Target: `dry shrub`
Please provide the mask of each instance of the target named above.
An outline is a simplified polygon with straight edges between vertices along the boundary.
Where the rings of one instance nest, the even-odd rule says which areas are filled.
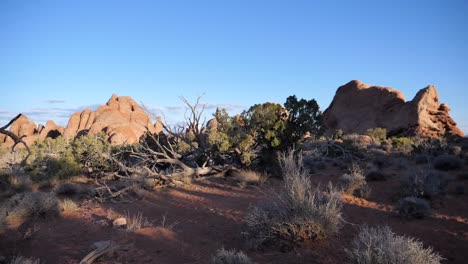
[[[217,251],[216,255],[212,256],[210,264],[253,264],[253,262],[241,251],[238,252],[234,250],[226,250],[223,248]]]
[[[360,197],[368,197],[370,190],[367,184],[363,171],[358,164],[354,163],[348,168],[348,173],[344,174],[340,179],[343,185],[343,191],[348,194],[353,195]]]
[[[79,206],[72,200],[68,199],[64,199],[61,203],[61,207],[64,212],[72,212],[78,210]]]
[[[10,195],[20,192],[30,192],[32,189],[32,182],[28,176],[22,174],[18,175],[18,174],[9,169],[3,169],[1,170],[0,171],[0,192],[5,191],[5,194]]]
[[[0,223],[6,224],[11,223],[23,223],[31,219],[44,218],[54,216],[58,216],[60,213],[60,209],[58,200],[53,194],[49,193],[36,192],[34,193],[24,193],[16,194],[0,206]]]
[[[152,226],[152,222],[150,221],[145,217],[142,216],[144,215],[140,212],[135,215],[131,215],[129,214],[131,213],[127,212],[125,217],[127,222],[126,229],[128,231],[135,231],[139,230],[143,228]]]
[[[253,185],[260,185],[264,183],[268,178],[269,177],[265,174],[261,173],[251,170],[246,170],[244,169],[239,171],[235,176],[236,179],[240,182],[244,184]]]
[[[416,218],[418,219],[426,217],[431,215],[430,209],[431,210],[430,204],[426,201],[426,200],[414,197],[405,197],[399,201],[398,209],[400,215],[409,218]]]
[[[461,168],[462,164],[461,160],[457,157],[452,155],[445,154],[440,156],[436,157],[433,163],[435,169],[440,170],[446,171],[451,170],[456,170]]]
[[[424,169],[416,170],[410,173],[407,177],[403,178],[402,183],[402,190],[404,196],[411,196],[419,198],[424,198],[431,199],[435,196],[445,194],[447,189],[448,182],[443,175],[429,168]]]
[[[360,264],[383,264],[400,263],[423,264],[439,264],[443,258],[430,247],[424,248],[422,243],[413,238],[405,236],[399,236],[393,233],[388,226],[372,228],[366,226],[360,229],[358,236],[352,241],[352,248],[346,250],[351,261],[351,263]]]
[[[310,240],[321,239],[338,232],[342,225],[343,220],[341,212],[342,206],[342,202],[339,193],[334,190],[332,186],[329,189],[329,193],[325,194],[317,188],[312,187],[312,184],[304,168],[301,157],[295,158],[293,150],[286,153],[281,153],[280,162],[285,182],[281,191],[274,195],[271,201],[255,207],[251,208],[245,219],[247,227],[247,232],[245,233],[249,239],[250,244],[255,248],[279,240],[286,243],[294,243],[305,240]]]
[[[31,258],[27,258],[22,256],[18,256],[14,258],[8,263],[13,264],[40,264],[40,260],[38,259]]]

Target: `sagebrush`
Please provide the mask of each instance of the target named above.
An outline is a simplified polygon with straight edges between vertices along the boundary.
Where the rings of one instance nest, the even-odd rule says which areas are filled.
[[[359,264],[393,264],[397,263],[420,264],[439,264],[443,258],[430,247],[424,248],[423,244],[417,240],[411,237],[397,235],[387,226],[374,228],[365,226],[363,226],[356,238],[352,242],[352,248],[346,250],[347,253],[352,263]]]
[[[288,151],[290,152],[281,154],[280,161],[284,179],[284,186],[281,191],[274,196],[271,201],[251,208],[245,219],[247,227],[246,234],[252,247],[259,247],[263,245],[267,245],[271,242],[278,240],[295,243],[299,241],[321,239],[336,233],[342,226],[343,218],[341,213],[342,205],[340,194],[331,186],[327,194],[323,193],[319,188],[313,187],[308,175],[303,165],[301,157],[295,157],[293,151]]]
[[[251,261],[248,256],[243,253],[242,251],[230,250],[226,250],[223,248],[219,250],[218,250],[216,254],[217,255],[212,256],[210,264],[252,264],[255,263]]]

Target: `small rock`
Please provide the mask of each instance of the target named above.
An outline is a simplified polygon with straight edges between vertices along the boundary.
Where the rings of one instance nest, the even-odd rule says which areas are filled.
[[[126,218],[120,217],[122,218],[118,218],[113,221],[113,227],[125,227],[127,224]]]

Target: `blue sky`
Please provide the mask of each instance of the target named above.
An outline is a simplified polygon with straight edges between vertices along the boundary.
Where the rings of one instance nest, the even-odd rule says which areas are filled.
[[[25,113],[39,124],[50,118],[65,126],[71,112],[105,103],[112,94],[129,95],[173,119],[183,118],[182,103],[178,97],[182,95],[191,100],[204,93],[203,100],[213,106],[224,105],[234,114],[254,104],[269,101],[283,103],[287,96],[294,94],[301,98],[315,98],[323,111],[329,105],[337,88],[351,80],[358,79],[369,84],[388,86],[402,91],[410,101],[418,90],[432,83],[438,88],[441,99],[452,108],[452,115],[466,134],[468,130],[467,92],[468,76],[468,1],[459,0],[328,1],[256,0],[180,1],[82,1],[1,0],[0,8],[0,123],[5,123],[19,112]]]

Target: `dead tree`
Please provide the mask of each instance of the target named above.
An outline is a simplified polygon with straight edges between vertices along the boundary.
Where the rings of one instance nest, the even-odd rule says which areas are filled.
[[[20,137],[11,132],[12,131],[7,130],[10,125],[22,116],[22,114],[20,113],[8,123],[4,126],[0,128],[0,134],[3,134],[9,137],[14,141],[14,145],[12,147],[12,151],[14,151],[16,146],[19,144],[23,144],[27,151],[27,153],[26,157],[22,160],[21,165],[24,165],[31,154],[30,150],[27,144],[21,139],[25,136]]]
[[[207,144],[206,145],[204,122],[202,118],[206,105],[200,103],[202,97],[198,97],[195,103],[192,104],[182,96],[180,98],[188,109],[185,119],[184,125],[172,128],[164,122],[162,122],[163,128],[165,133],[155,134],[148,132],[145,139],[137,149],[128,150],[131,157],[139,161],[138,165],[151,174],[150,176],[159,178],[168,181],[180,180],[184,178],[191,177],[191,178],[212,173],[221,170],[209,165],[209,156]],[[188,163],[184,161],[183,153],[177,151],[176,144],[181,141],[186,142],[193,150],[190,154],[198,153],[204,160],[201,166]],[[185,140],[186,133],[194,133],[194,142]],[[128,175],[129,169],[127,165],[120,163],[119,166]],[[144,105],[143,107],[149,115],[154,116]],[[162,170],[163,166],[169,166],[170,169]]]

